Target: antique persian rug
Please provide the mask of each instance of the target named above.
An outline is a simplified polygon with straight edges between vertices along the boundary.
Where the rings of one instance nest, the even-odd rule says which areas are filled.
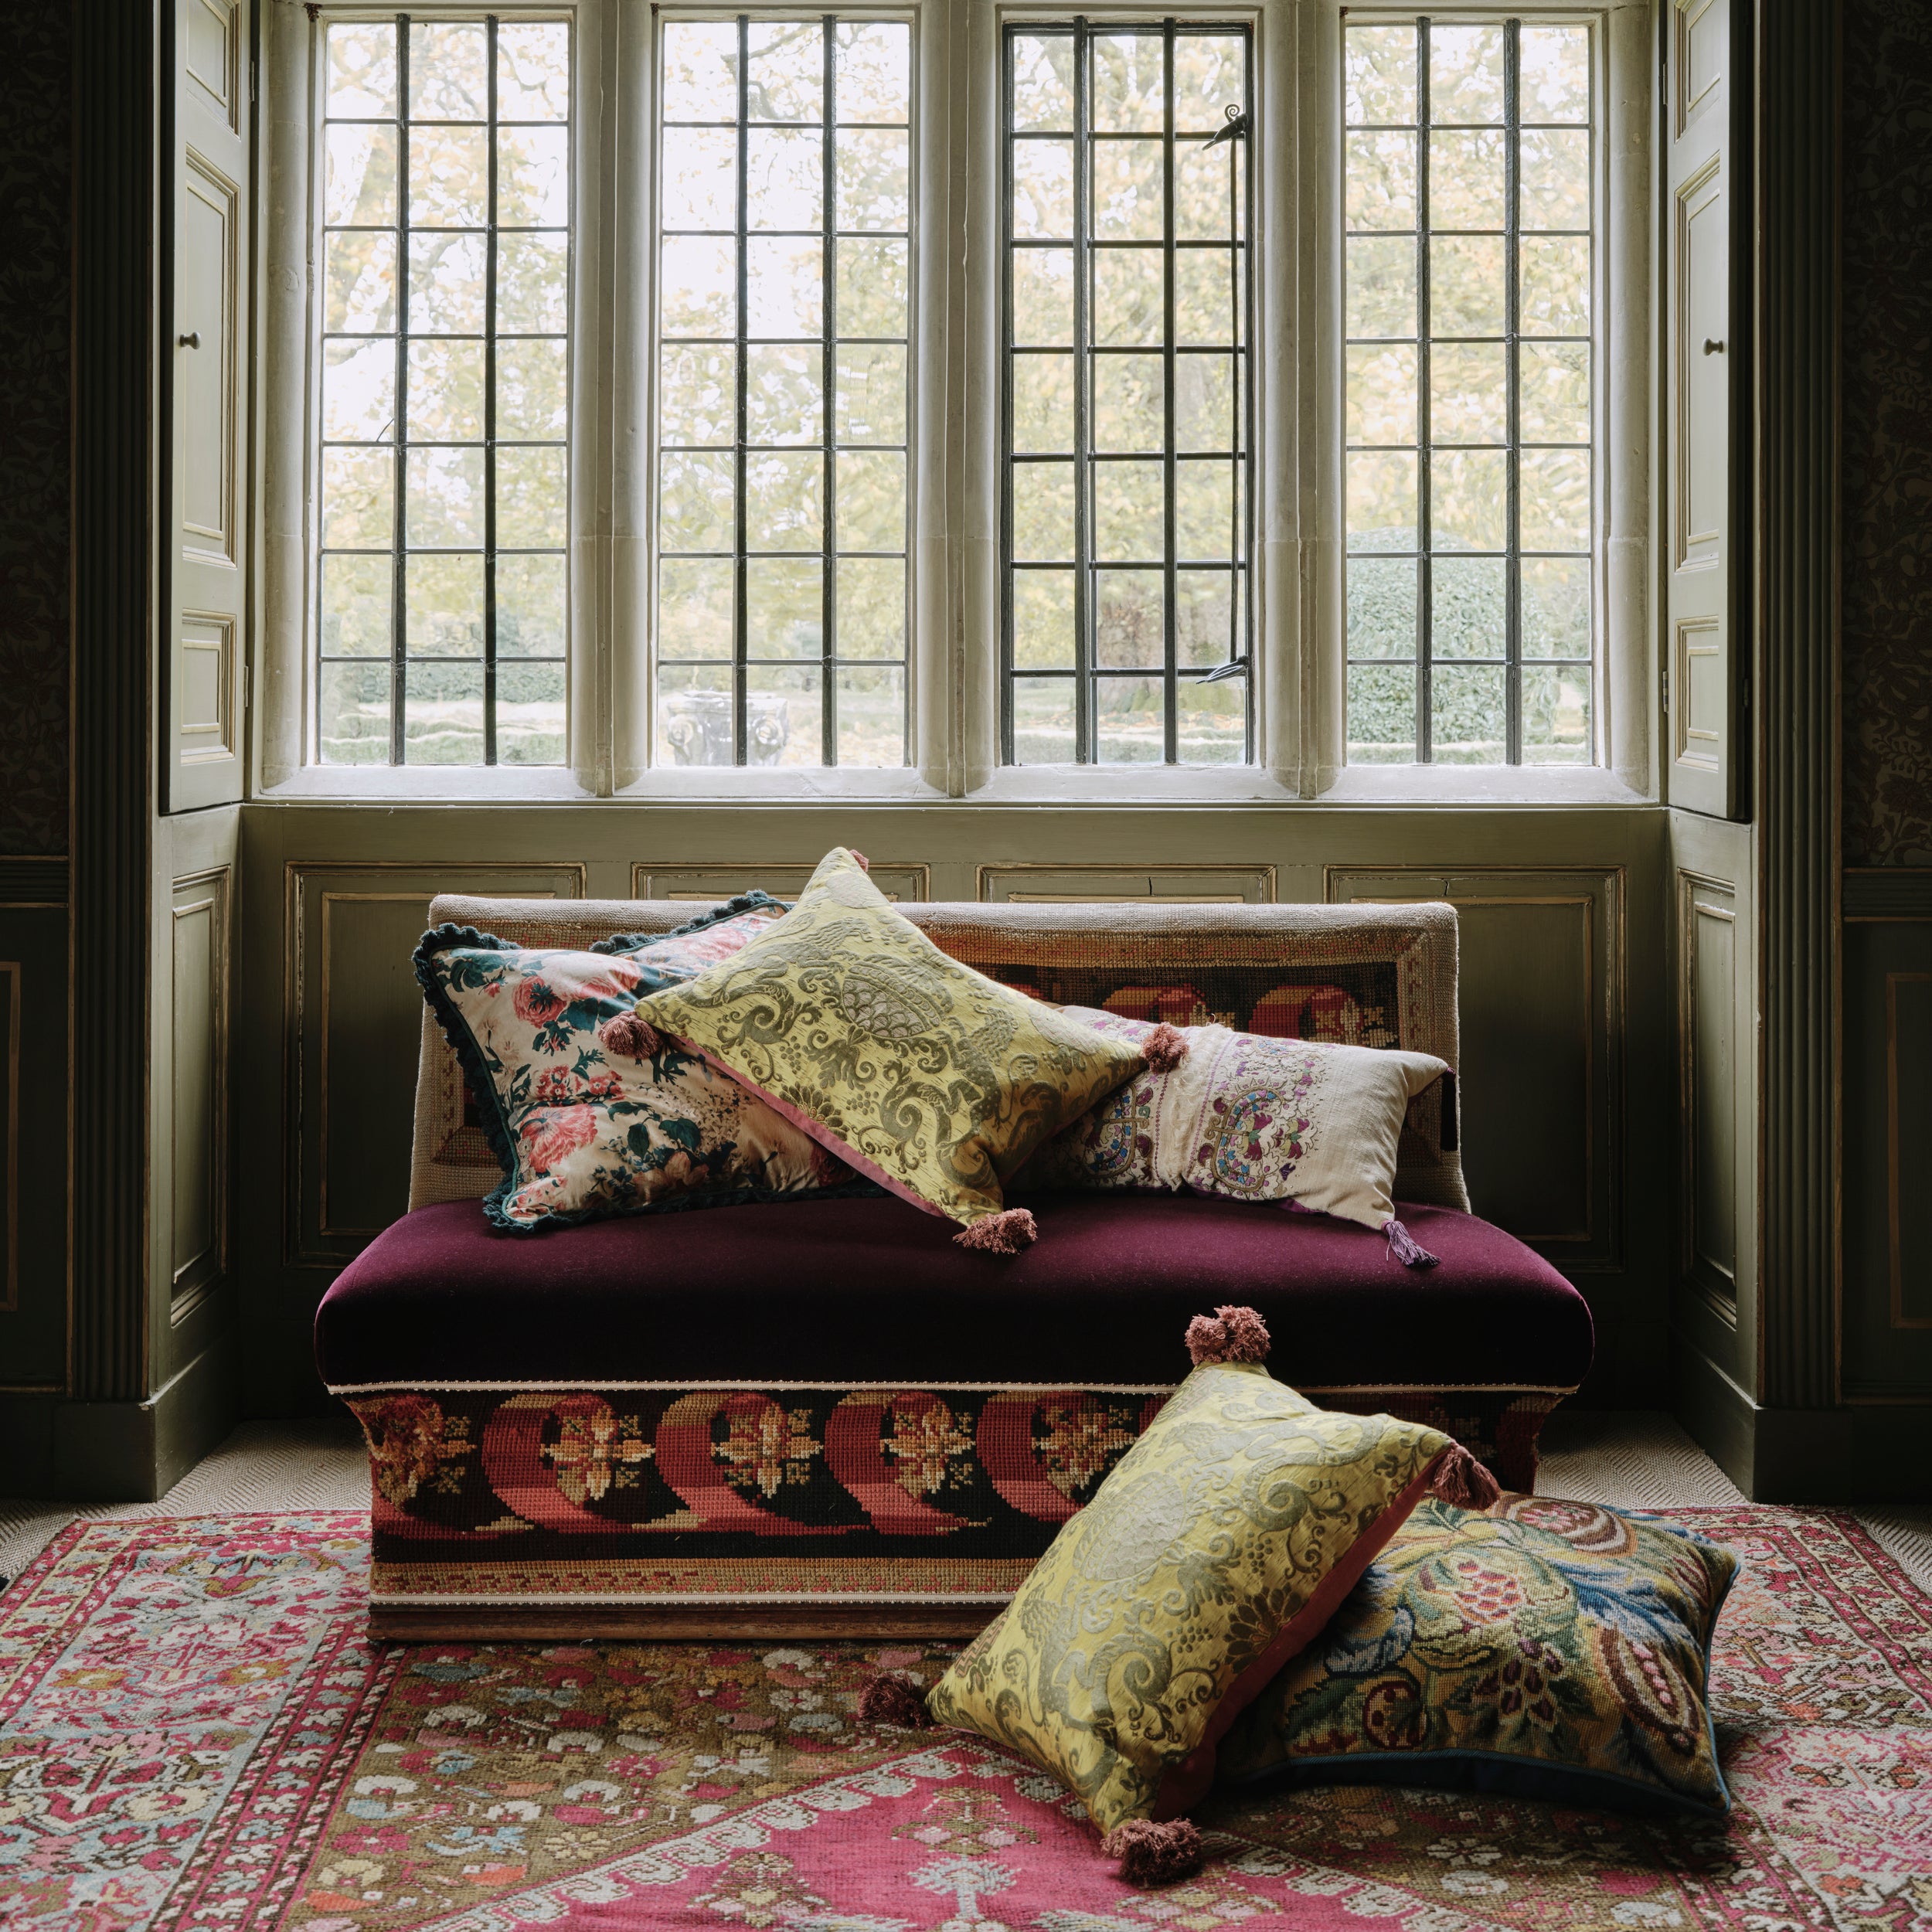
[[[1740,1550],[1746,1567],[1719,1624],[1714,1677],[1721,1755],[1737,1802],[1728,1824],[1645,1821],[1609,1812],[1394,1789],[1349,1788],[1209,1804],[1206,1868],[1182,1886],[1143,1893],[1119,1881],[1076,1808],[1027,1766],[958,1734],[872,1730],[854,1718],[857,1689],[880,1663],[934,1675],[946,1649],[821,1645],[370,1645],[364,1631],[369,1521],[361,1515],[244,1516],[90,1523],[70,1528],[0,1600],[0,1923],[15,1932],[223,1932],[271,1926],[300,1932],[627,1932],[631,1928],[1195,1932],[1286,1923],[1311,1932],[1897,1932],[1932,1925],[1932,1604],[1847,1515],[1736,1507],[1668,1512]]]

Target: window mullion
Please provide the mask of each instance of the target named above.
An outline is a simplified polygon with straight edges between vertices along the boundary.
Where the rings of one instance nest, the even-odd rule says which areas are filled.
[[[1077,762],[1096,762],[1091,556],[1092,465],[1090,458],[1089,403],[1091,370],[1090,298],[1093,264],[1089,237],[1090,155],[1090,40],[1088,22],[1081,15],[1074,21],[1073,263],[1075,556],[1074,597],[1075,651],[1075,743]]]
[[[838,227],[835,179],[836,50],[835,19],[828,14],[823,21],[823,131],[822,365],[821,428],[825,454],[823,522],[821,528],[821,761],[828,765],[838,763],[838,724],[835,664],[837,647],[836,572],[836,342],[838,333],[836,300],[836,236]]]
[[[733,754],[734,765],[747,764],[748,748],[747,696],[747,443],[749,355],[747,342],[748,230],[749,16],[737,15],[736,239],[735,242],[736,391],[735,401],[733,505],[734,534],[733,644]]]
[[[1162,23],[1163,108],[1163,219],[1162,237],[1163,320],[1163,621],[1164,762],[1172,765],[1178,759],[1178,697],[1176,617],[1178,524],[1176,447],[1175,251],[1175,21],[1170,17]]]
[[[1521,499],[1521,458],[1519,273],[1521,119],[1520,86],[1520,22],[1513,19],[1505,22],[1505,335],[1507,456],[1505,587],[1506,762],[1513,767],[1522,762],[1522,689],[1520,612]]]
[[[488,154],[486,158],[488,230],[485,247],[483,430],[485,444],[484,543],[484,686],[483,704],[484,761],[487,767],[498,763],[497,719],[498,689],[496,583],[497,507],[496,342],[498,198],[497,17],[486,17]]]
[[[1423,17],[1417,22],[1417,590],[1416,690],[1416,753],[1418,764],[1433,762],[1433,630],[1430,366],[1431,358],[1430,174],[1430,20]]]
[[[389,759],[393,766],[404,764],[407,662],[406,541],[409,316],[408,304],[410,18],[405,13],[397,16],[396,82],[396,366],[393,429],[395,440],[389,736]]]
[[[998,465],[1000,531],[999,575],[1001,673],[999,715],[1001,763],[1011,765],[1015,760],[1013,692],[1014,689],[1015,611],[1015,574],[1011,563],[1014,549],[1014,466],[1010,458],[1014,441],[1013,379],[1015,338],[1013,203],[1013,39],[1010,34],[1002,36],[1000,135],[1001,338],[999,380],[1000,437]],[[1077,395],[1079,355],[1076,347],[1074,382]]]

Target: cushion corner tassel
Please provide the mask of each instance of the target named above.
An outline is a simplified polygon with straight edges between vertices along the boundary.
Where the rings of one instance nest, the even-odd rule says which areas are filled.
[[[1419,1246],[1400,1219],[1393,1217],[1383,1224],[1390,1253],[1403,1265],[1410,1267],[1430,1267],[1439,1264],[1439,1257]]]
[[[920,1686],[909,1677],[896,1672],[883,1672],[869,1679],[858,1694],[857,1715],[865,1723],[914,1730],[931,1729],[933,1722]]]
[[[1430,1484],[1430,1494],[1451,1507],[1478,1512],[1487,1510],[1499,1499],[1501,1488],[1491,1471],[1463,1444],[1453,1442],[1436,1463]]]
[[[1160,1076],[1174,1072],[1188,1056],[1190,1043],[1185,1032],[1171,1023],[1162,1021],[1140,1044],[1148,1070]]]
[[[1266,1361],[1272,1342],[1264,1318],[1253,1308],[1232,1304],[1219,1306],[1214,1316],[1197,1316],[1191,1319],[1184,1338],[1191,1359],[1196,1367],[1219,1362],[1257,1363]]]
[[[1001,1255],[1013,1255],[1033,1243],[1038,1238],[1038,1226],[1030,1211],[1016,1207],[989,1215],[972,1222],[953,1237],[961,1247]]]
[[[1193,1821],[1183,1818],[1158,1823],[1145,1819],[1131,1819],[1118,1825],[1102,1839],[1102,1855],[1119,1860],[1118,1876],[1130,1885],[1151,1886],[1174,1883],[1198,1872],[1204,1860],[1201,1832]]]

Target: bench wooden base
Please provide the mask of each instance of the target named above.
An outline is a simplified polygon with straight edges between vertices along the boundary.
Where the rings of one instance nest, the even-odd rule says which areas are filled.
[[[803,1604],[757,1606],[624,1606],[572,1608],[469,1607],[371,1608],[368,1628],[372,1639],[400,1642],[601,1640],[703,1641],[729,1639],[820,1639],[859,1642],[901,1639],[964,1641],[978,1634],[998,1613],[998,1606]]]

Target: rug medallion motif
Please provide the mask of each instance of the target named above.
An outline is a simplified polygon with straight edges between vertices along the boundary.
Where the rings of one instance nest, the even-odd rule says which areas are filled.
[[[0,1599],[0,1923],[27,1932],[415,1932],[839,1927],[862,1932],[1003,1927],[1024,1932],[1204,1932],[1285,1923],[1313,1932],[1880,1932],[1932,1927],[1932,1604],[1846,1515],[1739,1508],[1672,1511],[1668,1519],[1732,1545],[1745,1566],[1719,1624],[1713,1677],[1720,1756],[1737,1804],[1728,1822],[1659,1821],[1475,1796],[1356,1787],[1211,1801],[1199,1813],[1210,1845],[1206,1867],[1182,1886],[1141,1893],[1118,1880],[1075,1804],[1031,1768],[963,1734],[871,1730],[853,1716],[859,1686],[880,1664],[934,1677],[951,1648],[674,1645],[374,1646],[365,1638],[367,1518],[311,1514],[77,1525]]]

